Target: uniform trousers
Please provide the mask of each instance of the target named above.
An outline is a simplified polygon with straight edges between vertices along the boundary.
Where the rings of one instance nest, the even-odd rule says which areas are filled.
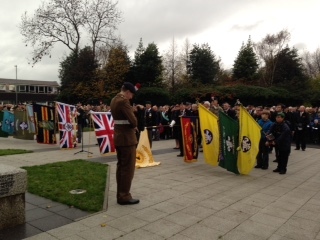
[[[135,169],[136,157],[136,145],[131,145],[133,146],[116,146],[117,156],[118,161],[117,164],[116,176],[117,186],[117,200],[120,201],[127,201],[133,198],[132,197],[130,193],[130,191],[131,185],[134,174]]]

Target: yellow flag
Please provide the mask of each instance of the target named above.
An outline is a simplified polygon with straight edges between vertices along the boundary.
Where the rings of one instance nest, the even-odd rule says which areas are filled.
[[[261,135],[261,128],[257,122],[253,118],[246,109],[242,106],[240,106],[239,123],[239,137],[238,160],[238,169],[240,173],[246,175],[250,173],[254,166],[256,162],[256,158],[259,150],[259,143]]]
[[[201,132],[203,144],[203,152],[205,160],[206,163],[214,166],[218,166],[219,153],[220,145],[220,136],[218,124],[218,117],[210,111],[200,104],[199,107],[199,115]]]
[[[138,145],[136,151],[136,166],[137,168],[144,167],[156,166],[160,164],[160,162],[154,162],[154,159],[152,154],[148,137],[147,131],[146,129],[140,133],[140,137]]]

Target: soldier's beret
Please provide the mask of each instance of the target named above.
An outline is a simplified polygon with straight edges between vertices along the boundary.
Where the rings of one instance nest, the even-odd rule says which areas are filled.
[[[136,93],[136,89],[134,85],[132,83],[128,82],[124,82],[123,87],[124,89],[128,90],[132,93]]]
[[[146,101],[145,104],[150,104],[151,106],[151,101]]]

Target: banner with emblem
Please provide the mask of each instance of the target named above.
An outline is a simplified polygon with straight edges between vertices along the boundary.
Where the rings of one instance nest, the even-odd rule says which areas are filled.
[[[37,142],[40,143],[51,144],[55,144],[56,142],[55,129],[55,108],[53,107],[48,106],[44,105],[34,104],[33,107],[35,121],[36,129]]]
[[[240,173],[246,175],[250,173],[256,163],[256,159],[259,149],[259,144],[261,136],[261,128],[257,122],[253,118],[246,109],[242,106],[240,106],[239,123],[239,139],[238,164],[238,169]]]
[[[136,151],[136,162],[135,166],[138,168],[149,167],[156,166],[160,164],[160,162],[155,162],[151,151],[148,135],[148,132],[145,128],[145,130],[140,132],[140,136],[138,145]]]
[[[198,133],[199,135],[198,130],[199,118],[195,116],[182,116],[181,119],[181,126],[183,143],[184,153],[184,161],[187,162],[195,162],[197,161],[198,153],[198,146],[197,139]]]
[[[15,131],[13,135],[14,138],[28,140],[34,140],[34,133],[30,133],[29,131],[29,127],[27,119],[27,112],[25,111],[20,111],[16,109],[14,112],[15,119],[15,123],[14,125]]]
[[[200,126],[203,142],[203,152],[206,163],[214,166],[218,166],[219,153],[220,149],[220,134],[218,124],[218,117],[210,111],[200,104],[199,107],[199,112]]]
[[[237,159],[238,151],[237,151],[239,136],[239,123],[224,113],[220,111],[219,114],[219,122],[221,138],[221,153],[219,159],[219,166],[226,169],[227,170],[236,174],[239,174],[237,163]]]
[[[4,112],[0,111],[0,137],[8,138],[7,137],[9,136],[8,132],[3,131],[2,129],[4,117]]]
[[[59,136],[60,137],[59,144],[60,148],[67,149],[74,148],[76,143],[76,131],[77,133],[75,120],[76,106],[74,105],[69,105],[64,103],[58,102],[56,102],[56,110],[58,122]]]
[[[9,111],[5,111],[3,116],[2,127],[1,125],[2,131],[3,131],[9,134],[10,135],[12,135],[14,132],[14,114]]]
[[[35,123],[34,118],[33,106],[28,104],[27,103],[26,108],[27,117],[28,131],[31,133],[36,133]]]
[[[95,133],[98,142],[100,153],[102,154],[106,154],[110,152],[115,152],[114,139],[114,121],[111,112],[95,112],[91,111],[90,114],[94,125]]]

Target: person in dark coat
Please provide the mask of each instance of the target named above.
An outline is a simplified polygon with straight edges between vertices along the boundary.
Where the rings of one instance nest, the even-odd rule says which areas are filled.
[[[235,110],[231,109],[231,107],[229,103],[225,102],[222,106],[223,106],[223,110],[225,114],[226,114],[233,119],[236,120],[238,119],[236,115],[237,115]]]
[[[274,172],[278,172],[280,174],[286,174],[287,170],[287,166],[288,160],[290,154],[291,146],[291,131],[289,127],[285,122],[285,115],[283,112],[279,112],[276,117],[276,121],[272,126],[270,130],[270,134],[268,135],[267,136],[268,141],[266,142],[266,146],[276,146],[278,150],[278,165],[276,169],[272,171]]]
[[[183,157],[184,155],[183,145],[183,141],[181,125],[181,117],[186,115],[185,107],[185,103],[181,103],[178,111],[177,109],[173,115],[172,120],[170,124],[170,127],[174,127],[173,131],[178,140],[179,144],[180,154],[176,155],[179,157]]]
[[[138,124],[137,119],[134,114],[132,106],[130,104],[129,100],[133,98],[133,96],[136,91],[135,87],[129,82],[125,82],[121,88],[121,92],[116,95],[112,100],[110,105],[112,114],[114,121],[114,144],[116,149],[118,162],[117,163],[116,177],[117,185],[117,203],[121,205],[137,204],[140,201],[137,199],[133,199],[130,192],[132,182],[134,174],[136,159],[136,146],[137,144],[136,131],[138,131],[137,124]]]
[[[150,101],[146,101],[145,110],[145,124],[147,128],[149,141],[150,145],[150,149],[151,147],[152,149],[153,127],[156,127],[157,123],[157,112],[153,110],[151,106],[151,102]]]
[[[304,106],[300,106],[298,112],[296,112],[295,117],[295,124],[294,122],[295,130],[295,138],[296,146],[295,150],[300,150],[300,146],[303,152],[306,148],[307,135],[308,127],[310,123],[309,114],[305,111],[305,107]]]
[[[133,108],[135,116],[136,116],[138,123],[138,127],[137,125],[138,131],[136,132],[137,140],[139,143],[140,135],[141,131],[144,131],[145,129],[145,113],[144,106],[139,104],[137,105],[134,104]]]

